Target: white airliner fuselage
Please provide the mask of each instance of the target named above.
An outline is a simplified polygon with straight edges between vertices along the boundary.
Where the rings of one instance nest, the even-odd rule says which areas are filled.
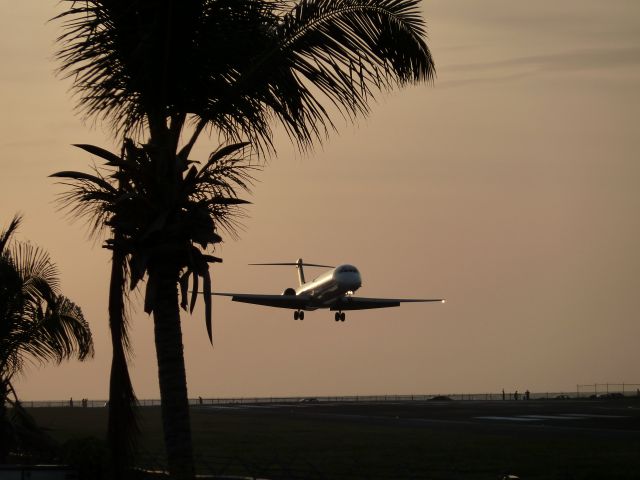
[[[315,310],[319,308],[328,307],[338,299],[347,295],[353,294],[362,284],[360,274],[356,267],[346,264],[337,267],[321,275],[312,281],[307,283],[302,283],[295,291],[295,295],[308,295],[312,299],[310,303],[304,310]],[[298,266],[300,273],[302,265]]]
[[[360,288],[362,284],[361,276],[357,268],[352,265],[344,264],[337,267],[305,263],[300,258],[294,263],[265,263],[252,265],[292,265],[297,267],[299,282],[298,288],[288,288],[280,295],[218,293],[213,295],[230,296],[233,301],[273,307],[294,309],[294,320],[304,320],[304,311],[310,311],[325,308],[336,312],[335,321],[345,321],[345,315],[343,311],[393,307],[399,306],[402,302],[444,302],[444,299],[415,299],[371,298],[357,297],[353,296],[354,292]],[[303,266],[332,268],[309,283],[305,281]]]

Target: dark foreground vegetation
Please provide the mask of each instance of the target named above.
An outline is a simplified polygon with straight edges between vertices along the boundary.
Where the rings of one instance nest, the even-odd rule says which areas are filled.
[[[524,479],[632,479],[640,477],[640,403],[636,399],[603,401],[458,402],[354,405],[314,403],[246,408],[192,408],[191,417],[198,473],[207,474],[252,476],[275,479],[354,479],[358,478],[385,479],[403,478],[436,479],[496,479],[510,473]],[[64,445],[67,461],[79,462],[86,472],[91,472],[91,461],[98,470],[107,453],[103,441],[107,426],[107,408],[37,408],[30,411],[38,423],[48,429],[49,434]],[[151,469],[165,469],[160,412],[158,407],[141,408],[141,439],[137,465]],[[534,422],[483,421],[479,416],[572,414],[584,415],[573,420]]]

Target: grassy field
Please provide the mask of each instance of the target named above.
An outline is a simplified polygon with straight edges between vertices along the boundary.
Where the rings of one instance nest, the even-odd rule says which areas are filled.
[[[387,479],[400,478],[439,479],[496,479],[505,474],[514,474],[524,479],[640,479],[640,436],[637,429],[638,417],[631,417],[614,429],[594,424],[584,428],[556,428],[551,426],[539,428],[508,427],[462,421],[475,411],[485,412],[483,406],[471,407],[467,401],[459,406],[443,408],[407,406],[360,407],[352,405],[330,409],[323,405],[285,407],[274,409],[192,409],[193,436],[200,473],[248,475],[268,478]],[[106,408],[38,408],[30,410],[36,420],[61,442],[75,438],[104,438],[106,426]],[[141,408],[142,430],[140,464],[154,469],[164,465],[159,407]]]

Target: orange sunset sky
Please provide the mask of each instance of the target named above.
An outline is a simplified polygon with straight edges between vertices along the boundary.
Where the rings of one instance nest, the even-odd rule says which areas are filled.
[[[419,85],[380,96],[369,117],[352,126],[336,119],[339,131],[309,154],[299,155],[282,134],[276,140],[277,156],[270,157],[255,186],[240,240],[229,239],[215,252],[225,260],[213,270],[215,290],[230,292],[278,293],[297,282],[293,267],[248,267],[251,262],[294,261],[300,256],[309,262],[356,265],[363,275],[363,296],[446,297],[447,304],[408,304],[400,308],[348,313],[346,323],[334,323],[332,312],[309,312],[304,322],[294,322],[290,311],[233,303],[224,297],[214,299],[214,349],[209,345],[201,309],[182,319],[190,397],[383,394],[509,391],[567,391],[587,382],[640,383],[639,313],[640,271],[640,3],[636,0],[577,0],[528,2],[507,0],[427,0],[422,5],[438,74],[433,86]],[[6,226],[16,211],[26,215],[18,236],[46,248],[60,269],[63,292],[82,307],[94,333],[97,354],[93,360],[45,367],[31,366],[15,385],[21,399],[107,398],[110,355],[106,308],[110,253],[88,238],[86,227],[57,210],[54,198],[64,189],[46,176],[58,170],[87,170],[94,159],[70,144],[91,143],[115,150],[118,143],[103,124],[85,121],[76,111],[69,83],[55,77],[54,40],[61,31],[59,22],[47,22],[62,8],[54,1],[0,2],[0,225]],[[159,398],[151,318],[142,312],[140,294],[134,294],[132,378],[139,398]],[[192,157],[202,159],[219,145],[217,138],[202,138]]]

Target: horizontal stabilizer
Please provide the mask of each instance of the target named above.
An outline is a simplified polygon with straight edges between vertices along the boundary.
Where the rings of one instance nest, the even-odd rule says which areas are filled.
[[[296,263],[298,262],[278,262],[274,263],[252,263],[248,265],[255,266],[292,266],[317,267],[334,268],[334,266],[330,265],[315,264],[311,263],[302,262]]]

